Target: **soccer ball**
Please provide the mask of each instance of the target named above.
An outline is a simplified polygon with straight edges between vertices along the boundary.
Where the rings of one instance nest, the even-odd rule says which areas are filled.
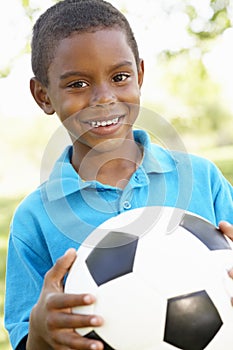
[[[233,250],[232,242],[220,233],[217,228],[202,218],[179,209],[167,207],[148,207],[130,210],[105,222],[93,231],[78,250],[76,259],[68,275],[65,286],[65,293],[93,293],[97,301],[92,305],[77,307],[72,312],[83,314],[100,314],[104,319],[104,325],[96,328],[81,328],[76,330],[83,336],[101,340],[104,344],[106,350],[173,350],[177,349],[190,350],[233,350],[233,310],[230,299],[233,294],[233,283],[226,271],[233,266]]]

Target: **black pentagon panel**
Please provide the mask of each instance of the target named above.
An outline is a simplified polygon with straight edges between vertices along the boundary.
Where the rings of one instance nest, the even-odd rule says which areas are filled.
[[[169,299],[168,301],[166,319],[164,338],[164,341],[183,350],[204,350],[218,332],[223,323],[219,314],[215,306],[205,290]]]
[[[180,221],[180,226],[184,227],[186,229],[195,236],[204,244],[208,247],[209,251],[210,250],[231,249],[231,247],[222,233],[215,226],[208,222],[200,218],[187,214],[185,214],[181,222]]]
[[[86,259],[86,263],[91,275],[98,286],[116,278],[132,272],[138,241],[138,237],[127,233],[111,231],[99,242]]]
[[[98,335],[95,331],[93,331],[89,333],[84,336],[90,339],[98,340],[102,342],[104,346],[104,350],[116,350],[113,348],[108,344],[99,336]]]

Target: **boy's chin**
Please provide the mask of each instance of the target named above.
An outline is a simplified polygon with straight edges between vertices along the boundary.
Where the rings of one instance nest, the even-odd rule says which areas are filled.
[[[110,139],[101,140],[95,143],[93,142],[89,142],[80,139],[75,141],[74,146],[77,147],[81,148],[86,149],[86,157],[91,157],[99,155],[105,153],[107,154],[112,153],[110,154],[116,158],[122,158],[122,152],[126,150],[125,149],[124,142],[125,144],[126,140],[122,138],[108,138]]]

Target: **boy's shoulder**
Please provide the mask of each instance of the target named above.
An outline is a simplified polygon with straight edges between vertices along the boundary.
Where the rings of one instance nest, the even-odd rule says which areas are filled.
[[[70,160],[70,156],[72,152],[72,147],[68,146],[64,150],[55,162],[55,163],[50,173],[46,179],[36,188],[23,198],[15,210],[14,217],[17,217],[28,214],[32,217],[42,217],[46,210],[46,201],[50,200],[53,196],[58,195],[59,189],[65,196],[64,188],[67,188],[66,182],[69,183],[71,179],[76,180],[77,174],[73,168]]]
[[[16,208],[14,215],[14,216],[18,216],[27,213],[38,213],[43,207],[43,203],[41,195],[41,186],[45,185],[43,184],[39,186],[34,190],[32,191],[22,199]]]
[[[175,150],[167,148],[164,147],[155,143],[151,143],[151,151],[154,157],[158,157],[158,159],[162,159],[169,162],[172,160],[178,165],[184,165],[188,162],[194,166],[198,166],[198,167],[202,166],[211,168],[215,169],[217,168],[215,164],[210,160],[206,158],[196,154],[187,152],[186,150]]]
[[[154,157],[163,163],[164,162],[167,164],[174,164],[173,170],[176,169],[180,173],[185,172],[189,172],[193,178],[198,179],[204,183],[207,182],[215,183],[215,185],[226,180],[223,175],[221,171],[213,161],[202,156],[197,154],[191,153],[185,151],[175,150],[170,150],[156,144],[152,144],[151,147],[152,153]]]

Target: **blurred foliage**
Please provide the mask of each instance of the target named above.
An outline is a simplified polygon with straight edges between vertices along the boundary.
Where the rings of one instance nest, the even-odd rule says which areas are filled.
[[[9,74],[11,70],[9,65],[3,69],[0,70],[0,78],[6,78]]]
[[[178,101],[182,104],[186,112],[181,115],[173,115],[171,122],[181,134],[193,133],[192,135],[208,134],[213,136],[216,145],[232,144],[233,136],[233,115],[226,107],[221,96],[222,92],[219,84],[211,79],[204,62],[204,57],[214,46],[217,40],[228,28],[232,27],[231,16],[232,18],[232,2],[229,0],[210,0],[204,14],[198,10],[198,2],[190,0],[184,0],[183,10],[189,18],[187,27],[187,31],[192,38],[192,46],[187,48],[182,48],[176,51],[168,50],[161,52],[159,56],[159,61],[164,71],[163,82],[169,93]]]
[[[34,8],[31,6],[30,1],[31,0],[21,0],[22,8],[23,6],[26,15],[31,21],[32,22],[33,22],[34,16],[39,10],[39,8],[38,7]]]
[[[201,50],[201,54],[206,53],[217,38],[224,33],[224,31],[232,26],[232,16],[231,12],[232,0],[211,0],[203,1],[202,7],[200,7],[199,1],[187,0],[179,0],[176,5],[169,10],[168,13],[178,9],[188,16],[188,23],[186,29],[188,33],[193,39],[193,45],[192,49],[195,47]],[[161,53],[167,56],[168,59],[175,54],[179,54],[185,51],[190,51],[190,48],[182,48],[177,52],[170,50],[168,50]]]
[[[188,0],[186,6],[185,11],[189,17],[190,21],[188,26],[188,30],[190,34],[196,36],[199,41],[215,39],[218,35],[222,34],[225,30],[231,26],[231,22],[229,13],[229,9],[230,1],[228,0],[211,0],[209,3],[209,12],[210,14],[208,18],[203,18],[203,16],[200,16],[195,7],[195,6],[190,4]]]
[[[212,80],[201,58],[202,57],[192,57],[187,51],[174,55],[165,61],[161,58],[160,63],[163,68],[163,83],[168,91],[176,100],[180,102],[185,110],[184,115],[173,115],[171,122],[181,134],[189,133],[197,134],[216,133],[215,141],[217,145],[222,145],[232,143],[233,137],[233,115],[227,108],[223,102],[221,89],[218,83]]]

